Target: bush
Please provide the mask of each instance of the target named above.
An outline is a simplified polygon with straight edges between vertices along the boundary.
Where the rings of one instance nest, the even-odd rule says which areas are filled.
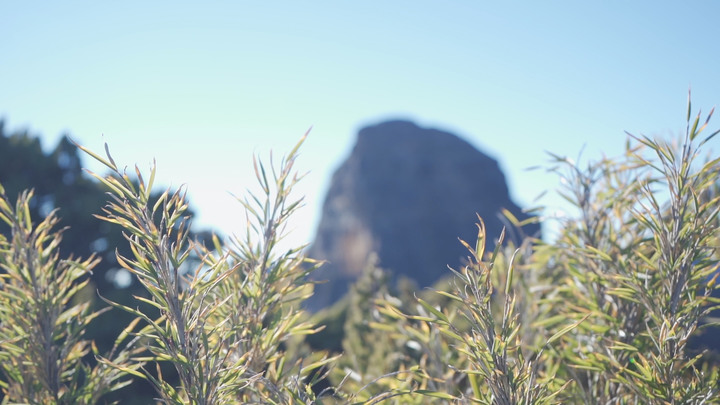
[[[468,262],[433,291],[393,290],[370,257],[366,274],[353,288],[342,313],[344,337],[342,356],[312,351],[303,338],[322,329],[301,307],[313,288],[306,275],[318,264],[303,256],[301,247],[283,252],[277,251],[286,223],[303,201],[290,197],[298,177],[292,169],[302,140],[278,166],[269,171],[258,161],[254,167],[263,194],[240,200],[250,220],[245,234],[225,243],[214,237],[211,247],[190,239],[186,197],[181,189],[151,200],[154,166],[146,181],[137,167],[134,180],[116,165],[108,150],[105,158],[81,148],[110,169],[108,176],[93,175],[109,189],[110,201],[100,218],[123,228],[133,255],[117,259],[147,291],[148,296],[137,296],[137,308],[106,300],[109,306],[135,316],[109,353],[99,353],[93,342],[82,338],[86,327],[100,312],[91,313],[86,298],[79,295],[96,260],[59,259],[57,251],[61,236],[54,213],[34,225],[27,209],[32,193],[22,194],[13,208],[0,186],[0,219],[12,228],[9,238],[0,235],[0,381],[5,403],[99,403],[106,394],[128,384],[131,378],[150,380],[161,403],[186,404],[265,403],[443,403],[528,404],[575,403],[720,403],[718,365],[708,351],[694,351],[688,343],[699,331],[714,327],[710,315],[720,304],[713,296],[718,276],[719,159],[698,162],[706,143],[720,131],[703,136],[711,115],[693,118],[688,104],[688,129],[677,145],[632,135],[625,156],[589,164],[584,168],[556,155],[551,169],[562,177],[565,198],[576,207],[578,215],[564,219],[556,242],[527,240],[519,247],[486,240],[482,218],[479,222],[476,243],[461,242],[468,248]],[[168,364],[178,376],[177,384],[162,375]]]
[[[416,371],[375,382],[390,392],[415,392],[412,402],[437,403],[439,398],[462,403],[663,403],[719,403],[717,352],[703,351],[688,345],[693,337],[710,329],[717,340],[717,317],[710,316],[720,302],[713,294],[718,276],[718,194],[720,159],[712,158],[700,163],[703,148],[720,130],[704,136],[712,111],[702,122],[700,114],[692,118],[689,104],[687,133],[674,144],[630,135],[626,155],[589,164],[584,169],[568,159],[553,155],[552,171],[560,175],[565,188],[560,192],[577,210],[577,215],[563,219],[556,242],[527,241],[517,249],[498,243],[488,255],[481,219],[477,244],[465,244],[469,252],[468,264],[455,272],[454,279],[439,286],[434,294],[426,292],[413,299],[381,292],[375,295],[376,306],[357,316],[357,304],[348,308],[346,322],[370,329],[362,332],[373,342],[382,342],[381,332],[392,342],[374,351],[390,350],[384,369],[367,374],[361,365],[352,385],[355,389],[393,370]],[[365,286],[376,270],[371,268],[353,291],[356,297],[366,294]],[[356,337],[346,335],[344,345],[350,356],[359,351]],[[408,397],[394,398],[395,403],[411,403]]]
[[[80,299],[78,294],[89,281],[87,276],[98,261],[93,258],[79,260],[71,258],[60,259],[57,251],[61,240],[61,230],[55,229],[58,219],[54,211],[34,227],[28,206],[33,192],[22,193],[13,208],[0,184],[0,219],[10,227],[12,232],[9,240],[0,234],[0,363],[4,403],[59,404],[95,404],[105,394],[129,384],[128,373],[132,373],[141,365],[131,360],[136,350],[124,345],[126,335],[119,336],[110,352],[101,357],[94,342],[84,339],[85,328],[102,312],[91,312],[89,301]],[[97,357],[101,362],[86,361],[89,353]]]

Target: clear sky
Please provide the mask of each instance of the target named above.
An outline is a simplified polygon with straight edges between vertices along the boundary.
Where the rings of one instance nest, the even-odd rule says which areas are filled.
[[[313,128],[298,160],[299,170],[310,172],[297,191],[306,195],[306,207],[295,220],[292,242],[310,241],[331,174],[350,151],[358,128],[389,118],[410,118],[422,125],[453,131],[500,161],[515,200],[526,207],[544,190],[557,188],[558,180],[550,174],[522,170],[547,162],[545,151],[576,157],[584,146],[583,158],[593,159],[622,152],[625,132],[667,137],[682,134],[688,87],[692,87],[693,105],[707,111],[720,102],[720,1],[408,1],[333,1],[306,2],[240,1],[153,1],[93,2],[0,1],[0,114],[8,130],[25,129],[42,136],[46,149],[54,147],[61,133],[99,152],[107,141],[117,163],[148,168],[154,156],[158,164],[158,179],[163,186],[187,185],[201,226],[212,226],[226,233],[242,231],[242,211],[229,193],[240,194],[253,183],[252,154],[266,155],[271,148],[277,157],[288,151],[309,127]],[[555,208],[558,199],[549,198],[543,202]]]

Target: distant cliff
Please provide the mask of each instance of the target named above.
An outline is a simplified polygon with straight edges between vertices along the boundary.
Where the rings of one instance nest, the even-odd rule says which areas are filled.
[[[505,224],[500,213],[504,207],[521,220],[528,217],[510,199],[505,178],[496,161],[453,134],[439,130],[422,128],[408,121],[391,121],[364,128],[359,133],[352,153],[334,174],[324,205],[322,215],[314,241],[308,251],[310,257],[328,261],[313,277],[328,282],[317,286],[315,296],[310,302],[311,309],[318,309],[334,302],[345,294],[349,284],[356,280],[363,269],[371,252],[377,252],[380,266],[391,271],[395,276],[404,275],[416,281],[420,287],[428,286],[449,273],[447,266],[458,266],[469,254],[459,242],[459,237],[473,244],[477,235],[476,212],[484,219],[490,241],[497,238]],[[536,236],[540,233],[538,224],[523,228],[523,233]]]

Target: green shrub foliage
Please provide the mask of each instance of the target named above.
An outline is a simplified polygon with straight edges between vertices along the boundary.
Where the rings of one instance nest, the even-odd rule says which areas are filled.
[[[85,150],[111,170],[110,176],[94,176],[110,188],[112,200],[101,218],[123,227],[133,252],[133,258],[118,257],[118,262],[135,276],[150,294],[150,299],[135,298],[158,309],[160,316],[154,319],[141,311],[124,305],[109,303],[138,317],[146,326],[134,333],[151,354],[138,360],[156,364],[157,373],[144,372],[135,375],[151,380],[164,403],[189,404],[264,403],[309,403],[315,398],[310,383],[302,377],[330,360],[322,358],[309,364],[293,360],[281,345],[288,345],[293,337],[314,332],[299,304],[310,291],[303,257],[297,248],[278,255],[276,247],[283,234],[286,220],[302,202],[290,200],[289,192],[298,178],[291,172],[299,143],[270,178],[262,163],[256,163],[256,173],[265,198],[252,197],[241,201],[248,214],[249,222],[245,239],[235,238],[231,247],[223,247],[217,237],[212,250],[188,239],[189,224],[184,214],[188,206],[183,192],[166,193],[150,207],[149,199],[155,172],[153,168],[146,184],[139,170],[135,170],[140,185],[136,187],[126,173],[120,171],[107,151],[107,159]],[[180,378],[180,387],[174,387],[163,380],[159,362],[171,362]],[[189,264],[193,255],[198,258],[195,268]]]
[[[94,342],[84,338],[86,328],[102,311],[91,312],[90,303],[79,298],[78,294],[89,281],[88,275],[97,262],[95,258],[80,260],[72,258],[60,259],[58,251],[62,231],[57,229],[58,216],[53,211],[35,226],[30,215],[31,191],[22,193],[13,207],[0,184],[0,219],[11,228],[9,240],[0,233],[0,357],[1,385],[5,403],[54,404],[95,404],[105,394],[131,383],[127,376],[141,365],[131,360],[135,351],[124,346],[126,335],[121,335],[110,352],[101,357]],[[91,354],[104,361],[94,363],[87,356]],[[112,361],[117,367],[109,367],[105,361]]]
[[[562,220],[555,241],[526,240],[519,246],[486,240],[483,220],[479,217],[477,241],[460,241],[468,250],[467,262],[432,290],[416,291],[407,284],[389,286],[387,274],[369,258],[366,271],[340,306],[312,317],[303,310],[303,302],[314,288],[307,275],[319,264],[303,256],[303,247],[279,250],[286,225],[303,201],[292,197],[292,187],[300,180],[293,168],[301,141],[277,167],[254,161],[260,192],[238,199],[248,216],[247,230],[225,242],[215,237],[207,244],[191,239],[187,200],[182,189],[153,197],[154,166],[145,180],[138,167],[131,176],[115,163],[106,147],[105,157],[79,147],[110,170],[107,175],[92,175],[108,188],[110,201],[99,217],[123,230],[130,254],[118,254],[117,260],[145,290],[133,306],[104,298],[109,308],[94,312],[82,291],[97,260],[60,259],[61,235],[54,212],[35,224],[29,209],[32,192],[23,193],[12,205],[0,185],[0,220],[11,229],[8,235],[0,234],[0,381],[4,403],[55,404],[101,404],[103,396],[139,378],[155,386],[158,403],[198,405],[240,403],[275,404],[554,404],[558,403],[615,404],[720,404],[717,354],[689,345],[693,338],[716,327],[717,296],[720,158],[705,154],[706,143],[720,132],[706,133],[712,113],[693,116],[688,102],[686,134],[673,143],[630,134],[624,156],[581,165],[554,154],[551,170],[561,177],[561,194],[576,210]],[[107,310],[122,311],[134,317],[107,354],[84,336],[88,324]],[[322,330],[327,324],[330,338],[342,335],[342,342],[326,342],[328,348],[342,348],[342,354],[313,351],[318,341],[307,338]],[[162,377],[171,369],[179,379]]]
[[[666,403],[681,404],[718,402],[717,368],[709,370],[704,363],[702,353],[694,355],[688,351],[688,340],[698,329],[712,326],[702,322],[720,302],[711,296],[718,273],[718,197],[714,191],[718,182],[719,159],[713,158],[699,162],[704,144],[719,132],[703,135],[713,112],[703,122],[699,114],[692,120],[689,104],[687,133],[674,144],[630,135],[637,145],[629,148],[621,160],[604,160],[590,165],[584,170],[565,159],[557,158],[557,169],[567,186],[565,196],[579,211],[578,217],[566,221],[556,243],[541,248],[543,260],[538,261],[552,276],[557,288],[545,295],[544,300],[552,309],[550,319],[588,317],[586,321],[555,348],[553,361],[557,361],[563,375],[576,381],[568,393],[568,400],[589,403]]]
[[[720,159],[711,155],[703,161],[705,146],[719,131],[705,134],[712,114],[692,116],[689,103],[687,133],[673,143],[630,134],[625,155],[590,163],[584,168],[566,158],[554,156],[551,169],[561,177],[561,194],[577,210],[562,220],[557,239],[551,243],[536,241],[518,247],[497,245],[488,255],[481,220],[476,244],[465,243],[469,253],[468,264],[455,272],[453,280],[438,287],[434,294],[425,292],[413,300],[401,299],[376,288],[375,308],[360,318],[390,336],[396,359],[402,359],[394,370],[422,370],[403,380],[395,376],[376,382],[390,392],[413,392],[415,396],[389,399],[397,403],[440,402],[511,404],[521,403],[658,404],[719,403],[717,354],[689,348],[691,337],[717,325],[717,319],[710,316],[720,302],[713,294],[718,276],[718,174]],[[344,348],[353,348],[353,336],[345,336]],[[357,374],[364,381],[382,376]],[[362,278],[356,289],[368,281]]]

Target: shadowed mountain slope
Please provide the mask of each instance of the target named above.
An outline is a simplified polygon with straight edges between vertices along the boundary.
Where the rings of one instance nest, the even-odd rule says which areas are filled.
[[[496,161],[453,134],[439,130],[422,128],[409,121],[391,121],[361,129],[352,153],[333,175],[314,242],[308,252],[310,257],[328,261],[313,277],[329,282],[317,286],[315,296],[310,303],[310,309],[319,309],[338,300],[348,290],[348,285],[358,278],[372,252],[377,253],[380,266],[391,271],[395,278],[401,274],[413,280],[421,287],[428,286],[449,273],[447,266],[458,266],[467,255],[466,249],[459,243],[458,238],[474,243],[477,236],[476,212],[484,219],[490,240],[496,239],[507,222],[502,219],[501,209],[506,208],[520,220],[528,218],[510,198],[505,178]],[[539,237],[539,225],[525,226],[521,233]],[[517,241],[520,233],[509,229],[508,236]]]

